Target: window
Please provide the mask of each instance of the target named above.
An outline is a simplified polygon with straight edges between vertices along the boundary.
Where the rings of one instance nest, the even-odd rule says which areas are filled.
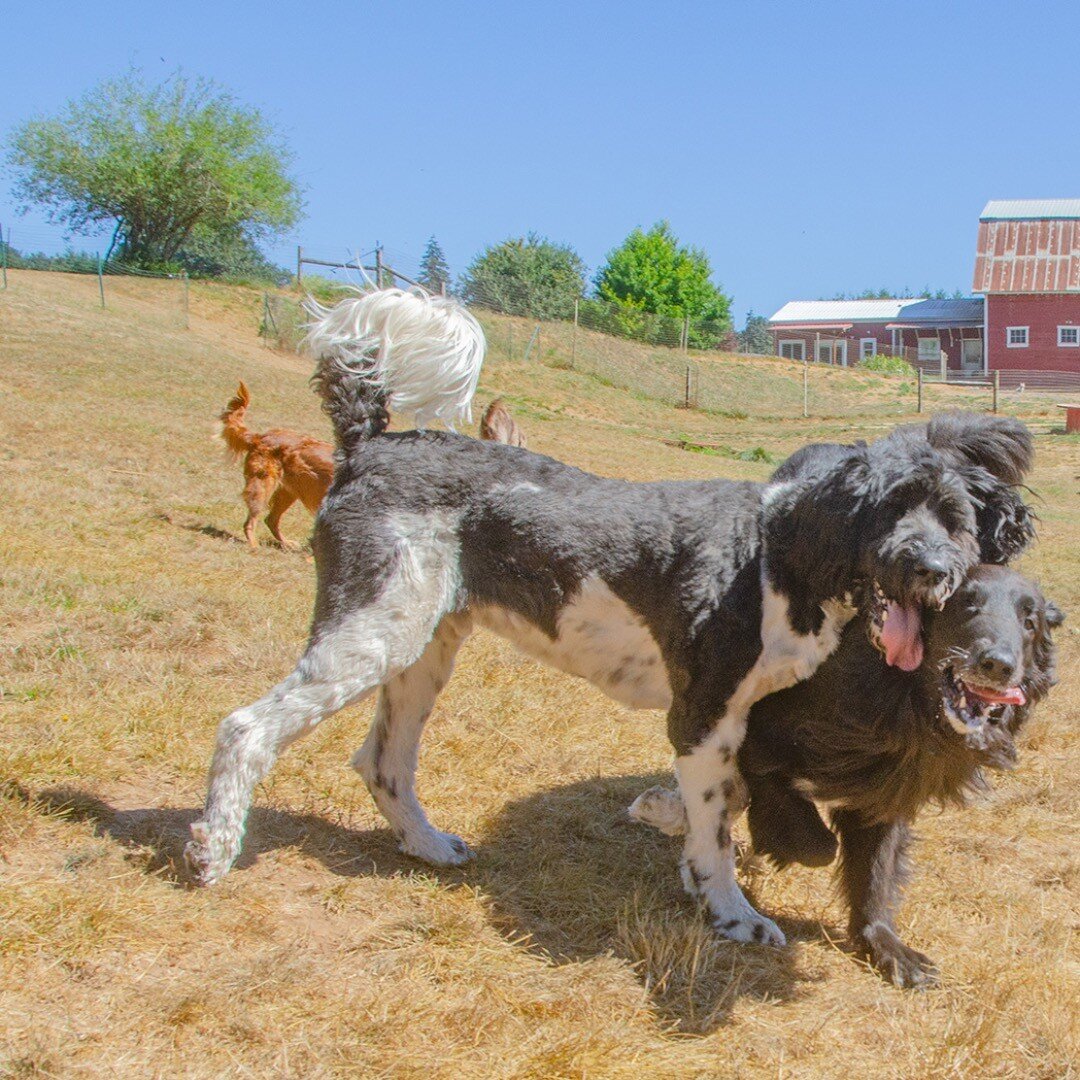
[[[1057,343],[1059,347],[1069,347],[1080,348],[1080,326],[1074,326],[1064,325],[1058,327],[1058,339]]]
[[[801,340],[782,340],[779,342],[780,356],[788,359],[801,361],[805,360],[805,342]]]
[[[922,337],[918,339],[918,360],[921,362],[940,362],[941,344],[939,338],[935,337],[932,338]]]
[[[1006,343],[1008,348],[1027,348],[1029,343],[1028,337],[1029,333],[1029,327],[1025,326],[1006,327]]]
[[[860,338],[860,360],[876,356],[878,343],[876,338]]]

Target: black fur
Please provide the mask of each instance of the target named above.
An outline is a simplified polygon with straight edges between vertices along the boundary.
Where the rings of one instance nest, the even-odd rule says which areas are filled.
[[[811,788],[815,797],[836,804],[831,823],[840,840],[842,880],[850,914],[849,932],[858,948],[900,985],[920,985],[933,980],[929,960],[900,943],[891,922],[904,879],[909,824],[927,802],[962,802],[967,792],[983,786],[986,768],[1010,768],[1015,760],[1015,734],[1055,681],[1055,653],[1051,632],[1064,618],[1031,581],[1001,566],[980,566],[955,593],[941,611],[925,615],[927,647],[922,668],[909,674],[887,666],[856,622],[848,626],[838,650],[809,681],[761,701],[752,709],[739,763],[750,792],[749,822],[754,847],[782,866],[795,861],[818,867],[832,861],[838,844],[811,801],[795,785]],[[1021,685],[1028,704],[1002,706],[999,718],[964,736],[950,726],[943,712],[945,679],[954,671],[968,675],[980,685]]]

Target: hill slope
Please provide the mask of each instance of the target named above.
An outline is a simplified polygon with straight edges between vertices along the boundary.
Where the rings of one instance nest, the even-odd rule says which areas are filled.
[[[1020,767],[974,808],[926,816],[916,875],[901,921],[912,942],[942,962],[946,986],[921,998],[892,991],[838,950],[840,916],[822,872],[743,868],[753,894],[795,943],[785,952],[717,942],[677,886],[675,844],[627,824],[621,811],[643,786],[669,778],[662,716],[629,713],[577,682],[539,668],[482,633],[470,641],[428,731],[419,784],[436,824],[460,831],[480,853],[475,865],[438,873],[400,856],[347,759],[363,737],[371,706],[348,711],[287,753],[260,792],[242,865],[220,888],[193,893],[176,886],[176,863],[188,823],[197,815],[216,722],[289,671],[303,643],[312,595],[312,565],[301,555],[241,544],[240,474],[214,436],[214,419],[241,376],[252,389],[251,423],[328,434],[300,358],[267,350],[257,339],[258,293],[194,286],[190,330],[181,330],[175,308],[135,292],[101,312],[92,279],[18,272],[0,298],[0,414],[6,502],[0,538],[0,718],[0,1074],[8,1075],[565,1076],[1067,1076],[1075,1066],[1078,781],[1076,631],[1062,635],[1064,684],[1033,726]],[[495,348],[479,397],[509,396],[534,448],[597,471],[630,478],[726,476],[764,478],[771,465],[729,456],[761,448],[778,458],[809,438],[873,436],[882,425],[737,420],[678,410],[625,393],[578,372],[505,359]],[[1042,437],[1034,485],[1044,497],[1042,542],[1029,564],[1064,608],[1079,608],[1080,501],[1075,494],[1076,442]],[[286,517],[285,534],[302,538],[310,522],[299,508]],[[688,453],[669,443],[730,447],[719,454]]]

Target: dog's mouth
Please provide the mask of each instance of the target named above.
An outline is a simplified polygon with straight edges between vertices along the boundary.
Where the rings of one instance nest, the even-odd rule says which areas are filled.
[[[1000,724],[1004,718],[1007,708],[1027,705],[1026,693],[1020,685],[1004,688],[989,687],[974,683],[948,666],[943,675],[943,713],[947,721],[956,732],[966,737],[978,733],[988,724]]]
[[[887,664],[908,672],[917,670],[922,664],[924,653],[922,634],[922,610],[920,605],[910,602],[904,603],[888,597],[879,583],[874,581],[872,591],[869,629],[871,642],[884,656]]]

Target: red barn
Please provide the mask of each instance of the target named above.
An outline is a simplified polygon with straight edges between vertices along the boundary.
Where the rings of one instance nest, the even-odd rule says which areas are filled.
[[[983,374],[983,302],[981,298],[937,299],[918,298],[865,300],[790,301],[769,319],[776,354],[790,359],[815,361],[846,366],[879,353],[903,356],[935,372],[944,364],[956,373]]]
[[[1080,199],[1051,200],[1005,200],[988,202],[980,218],[973,290],[985,296],[986,370],[1080,372]]]

